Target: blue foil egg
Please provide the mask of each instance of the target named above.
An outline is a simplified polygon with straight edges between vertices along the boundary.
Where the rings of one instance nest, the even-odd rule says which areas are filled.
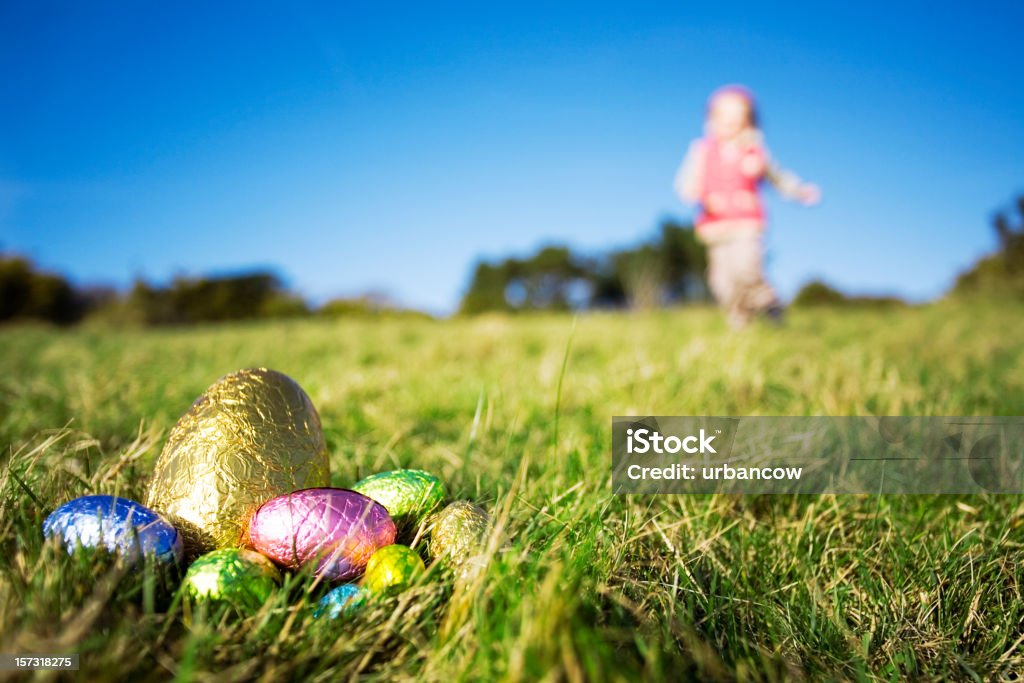
[[[52,512],[43,523],[43,536],[60,538],[70,554],[78,546],[90,548],[102,547],[121,556],[124,560],[134,563],[144,556],[153,556],[158,562],[169,563],[180,562],[184,553],[180,534],[166,519],[143,505],[127,499],[108,495],[90,495],[69,501]]]
[[[314,618],[324,617],[334,619],[342,615],[347,616],[353,613],[366,599],[366,592],[358,584],[341,584],[322,597],[314,614]]]

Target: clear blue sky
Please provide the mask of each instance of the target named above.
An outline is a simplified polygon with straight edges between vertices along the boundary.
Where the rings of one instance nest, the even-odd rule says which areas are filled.
[[[652,233],[662,216],[690,216],[672,193],[671,180],[689,141],[701,132],[703,100],[716,85],[737,81],[749,85],[759,97],[768,144],[780,162],[823,186],[824,203],[812,210],[771,201],[770,275],[787,297],[813,275],[858,292],[896,292],[919,300],[942,293],[956,273],[994,245],[989,217],[1024,189],[1024,64],[1019,39],[1024,5],[1017,3],[596,3],[384,3],[211,7],[206,4],[4,2],[0,11],[0,245],[81,281],[127,285],[139,274],[159,283],[173,276],[273,266],[299,291],[315,301],[371,288],[386,289],[405,303],[444,312],[455,307],[476,257],[524,253],[546,242],[565,242],[588,251],[627,244]]]

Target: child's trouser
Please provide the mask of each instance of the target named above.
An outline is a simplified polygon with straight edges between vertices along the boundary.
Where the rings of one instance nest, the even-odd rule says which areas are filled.
[[[764,278],[761,230],[735,230],[712,236],[706,242],[708,257],[708,280],[711,291],[718,303],[725,309],[729,323],[735,330],[748,324],[755,315],[777,304],[776,294]]]

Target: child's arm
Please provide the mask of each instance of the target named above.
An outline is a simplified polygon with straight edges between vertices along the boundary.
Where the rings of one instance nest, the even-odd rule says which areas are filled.
[[[674,182],[674,188],[678,196],[686,203],[700,203],[703,192],[704,155],[705,151],[701,140],[695,140],[690,145],[686,155],[676,174]]]
[[[766,153],[765,157],[767,161],[764,170],[764,176],[784,198],[799,201],[806,205],[815,205],[820,199],[820,189],[812,183],[805,183],[795,174],[781,167]]]

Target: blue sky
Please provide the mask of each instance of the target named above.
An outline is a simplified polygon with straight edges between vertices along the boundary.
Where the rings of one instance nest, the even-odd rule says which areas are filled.
[[[661,217],[690,215],[670,189],[674,172],[691,138],[700,134],[705,96],[723,82],[745,82],[759,95],[768,145],[781,163],[823,186],[824,203],[811,210],[770,200],[770,276],[786,297],[815,275],[855,292],[896,292],[918,300],[941,294],[956,273],[995,245],[988,219],[1024,188],[1024,59],[1017,45],[1024,8],[1020,3],[549,3],[527,4],[350,3],[208,6],[200,4],[7,2],[0,9],[0,248],[25,254],[81,283],[129,284],[136,275],[162,282],[177,273],[196,274],[272,266],[312,301],[374,289],[387,290],[404,303],[442,312],[455,308],[475,258],[527,253],[543,243],[568,243],[586,251],[625,245],[652,234]]]

